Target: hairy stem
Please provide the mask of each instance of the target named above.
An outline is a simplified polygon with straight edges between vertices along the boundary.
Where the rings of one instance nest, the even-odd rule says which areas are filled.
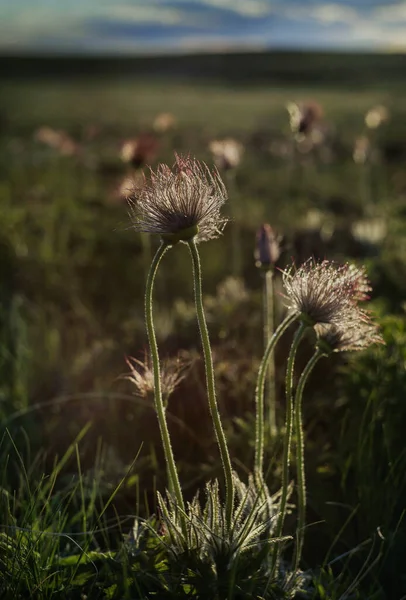
[[[300,563],[304,540],[304,533],[306,513],[306,488],[305,471],[304,448],[304,438],[302,412],[302,403],[303,391],[309,376],[319,359],[325,354],[317,348],[313,355],[307,364],[300,377],[295,395],[294,416],[294,428],[296,440],[296,459],[297,481],[298,511],[297,539],[293,562],[294,571],[298,569]]]
[[[169,488],[175,495],[178,505],[181,510],[180,518],[182,525],[183,533],[186,535],[185,507],[169,434],[162,395],[161,384],[159,355],[154,326],[153,317],[152,296],[155,278],[159,264],[163,256],[170,246],[163,242],[158,249],[152,261],[147,280],[145,298],[145,318],[152,360],[154,377],[154,403],[159,425],[167,467],[169,479]]]
[[[290,459],[293,423],[293,382],[294,366],[296,354],[299,344],[308,326],[308,325],[302,322],[296,332],[291,347],[287,362],[286,381],[286,424],[283,453],[282,470],[282,487],[278,521],[275,536],[281,537],[286,514],[288,496]],[[273,550],[272,567],[272,573],[274,574],[278,564],[280,555],[280,544],[276,543]]]
[[[286,330],[297,318],[297,314],[294,313],[287,316],[284,320],[278,327],[268,342],[266,349],[259,368],[255,394],[256,412],[256,432],[255,455],[255,470],[259,473],[263,474],[264,435],[264,390],[269,360],[276,344]]]
[[[263,296],[264,330],[264,350],[266,350],[268,344],[274,332],[274,281],[272,269],[268,269],[264,274]],[[275,437],[277,432],[276,415],[276,400],[275,377],[275,364],[274,355],[271,355],[268,365],[266,387],[266,394],[268,403],[269,429],[271,437]]]
[[[234,502],[234,486],[231,462],[224,431],[222,425],[216,398],[214,372],[211,349],[208,330],[203,305],[201,268],[199,254],[194,240],[192,239],[188,244],[192,259],[193,267],[195,300],[197,316],[202,344],[205,364],[206,380],[208,398],[210,411],[223,465],[226,485],[226,520],[228,528],[231,528],[232,517]]]

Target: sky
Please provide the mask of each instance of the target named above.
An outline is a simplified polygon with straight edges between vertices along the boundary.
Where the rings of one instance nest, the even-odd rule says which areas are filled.
[[[0,0],[0,53],[29,53],[142,54],[175,52],[257,50],[277,48],[290,49],[320,49],[387,51],[406,51],[406,0],[338,0],[331,2],[316,0]]]

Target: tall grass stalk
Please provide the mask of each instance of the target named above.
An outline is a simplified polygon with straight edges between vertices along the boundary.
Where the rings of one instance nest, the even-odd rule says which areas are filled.
[[[306,514],[306,488],[305,471],[304,448],[304,438],[302,412],[302,400],[304,388],[308,378],[318,361],[324,354],[320,349],[316,349],[313,355],[307,364],[300,377],[295,397],[294,408],[294,430],[296,441],[296,458],[297,480],[298,511],[297,538],[293,562],[294,572],[299,568],[303,546]]]
[[[181,522],[184,533],[186,535],[185,507],[179,479],[177,471],[170,439],[165,413],[165,409],[162,396],[158,347],[156,339],[153,317],[152,297],[155,278],[160,262],[162,258],[170,246],[166,242],[162,242],[153,259],[147,279],[145,298],[145,318],[152,360],[154,377],[154,399],[155,409],[157,414],[163,447],[169,476],[169,486],[175,495],[179,507],[181,511]]]
[[[308,326],[308,325],[302,321],[295,334],[290,350],[287,363],[286,378],[286,421],[284,441],[282,468],[282,485],[280,505],[280,511],[275,535],[280,538],[281,536],[286,515],[288,495],[290,458],[293,426],[293,379],[295,359],[298,347]],[[273,550],[272,565],[272,572],[274,576],[280,557],[280,546],[278,543]]]
[[[233,476],[231,462],[226,439],[221,420],[216,398],[214,370],[210,342],[203,304],[201,267],[198,250],[195,242],[192,238],[188,243],[192,259],[193,268],[195,300],[197,316],[203,349],[205,365],[207,390],[210,411],[220,452],[224,473],[226,485],[226,520],[229,531],[231,528],[235,493]]]
[[[264,399],[265,383],[268,370],[269,361],[273,351],[278,341],[289,326],[296,320],[298,315],[295,312],[286,317],[282,323],[278,327],[270,339],[261,362],[258,375],[255,394],[256,412],[256,430],[255,453],[255,470],[262,475],[263,471],[264,437]]]

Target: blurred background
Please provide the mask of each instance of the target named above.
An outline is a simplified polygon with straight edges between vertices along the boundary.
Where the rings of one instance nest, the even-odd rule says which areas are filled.
[[[139,455],[115,502],[119,514],[147,514],[155,509],[155,490],[165,488],[165,472],[151,399],[136,397],[132,383],[122,377],[129,370],[124,357],[144,360],[147,343],[143,319],[144,281],[157,240],[132,232],[127,214],[127,195],[149,165],[174,162],[174,152],[185,153],[219,167],[230,194],[226,212],[231,219],[222,238],[201,247],[207,308],[218,382],[219,400],[237,471],[248,474],[252,464],[255,377],[262,350],[262,277],[254,258],[256,230],[268,222],[281,242],[275,275],[277,323],[284,313],[278,269],[311,256],[365,264],[373,284],[373,309],[380,316],[387,346],[355,357],[337,356],[314,373],[305,398],[310,515],[305,559],[311,567],[320,563],[342,529],[337,554],[373,537],[379,526],[385,538],[384,557],[371,575],[392,599],[406,593],[404,573],[406,462],[403,433],[405,427],[406,289],[406,2],[360,1],[183,0],[105,1],[0,0],[0,429],[9,430],[31,473],[47,471],[88,422],[92,424],[80,444],[81,470],[91,478],[96,463],[101,470],[101,493],[109,493]],[[168,416],[182,482],[189,498],[204,481],[218,474],[220,466],[206,401],[188,253],[181,245],[167,255],[157,280],[155,307],[157,331],[162,357],[180,356],[188,365],[184,378],[169,401]],[[276,381],[279,423],[283,425],[283,384],[288,335],[276,355]],[[267,449],[271,487],[278,488],[280,443],[279,437]],[[68,487],[78,468],[74,459],[65,463],[59,485]],[[299,357],[299,367],[305,364],[310,346]],[[11,448],[4,443],[1,452],[5,457]],[[13,479],[13,459],[7,477]]]

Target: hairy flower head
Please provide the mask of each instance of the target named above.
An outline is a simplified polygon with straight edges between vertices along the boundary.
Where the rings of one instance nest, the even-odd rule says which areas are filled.
[[[141,189],[135,189],[129,199],[130,215],[133,227],[137,231],[160,235],[166,241],[171,244],[181,241],[188,241],[193,238],[198,242],[205,241],[220,235],[227,221],[219,212],[226,199],[228,194],[217,170],[210,170],[207,165],[189,157],[176,156],[176,160],[172,169],[164,164],[160,164],[155,172],[151,169],[149,178],[145,180]]]
[[[367,292],[371,289],[364,269],[349,264],[339,265],[326,260],[319,262],[310,259],[297,269],[293,267],[283,272],[283,283],[287,293],[288,307],[311,325],[318,323],[341,326],[350,321],[354,318],[354,310],[358,310],[360,316],[363,312],[357,307],[358,302],[368,299]]]
[[[384,344],[383,338],[380,334],[377,326],[372,321],[370,317],[367,313],[355,309],[353,319],[348,320],[344,325],[332,325],[316,324],[314,328],[318,337],[317,346],[324,354],[331,354],[332,352],[355,351],[363,350],[373,344]]]
[[[129,374],[122,376],[133,383],[136,395],[145,398],[153,396],[154,392],[154,375],[150,357],[149,359],[146,354],[144,362],[132,357],[125,358],[130,370]],[[162,394],[165,402],[185,377],[185,371],[190,365],[190,361],[179,357],[174,359],[169,359],[163,362],[160,373]]]

